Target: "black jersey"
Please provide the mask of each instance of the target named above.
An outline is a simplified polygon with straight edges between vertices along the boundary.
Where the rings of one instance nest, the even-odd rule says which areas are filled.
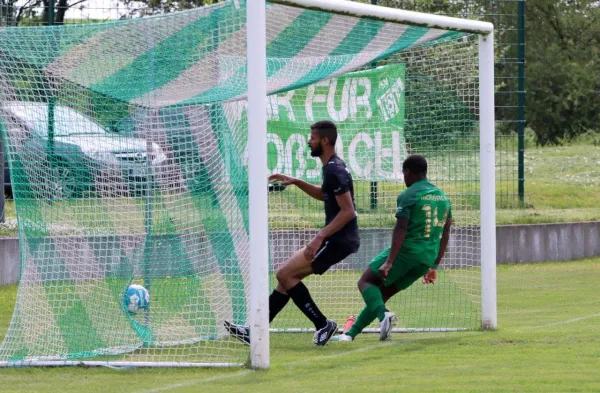
[[[322,190],[324,201],[326,220],[326,225],[332,221],[341,209],[336,200],[336,196],[350,192],[354,206],[355,206],[354,195],[353,182],[351,174],[344,161],[335,154],[329,160],[323,168],[323,179]],[[355,217],[337,232],[332,235],[327,239],[331,241],[343,242],[358,249],[359,241],[357,217]]]

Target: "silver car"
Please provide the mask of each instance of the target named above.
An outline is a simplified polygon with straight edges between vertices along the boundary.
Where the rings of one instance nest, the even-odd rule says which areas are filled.
[[[3,102],[0,108],[0,120],[10,130],[18,132],[21,152],[36,152],[21,157],[18,164],[13,163],[12,172],[12,182],[19,198],[19,189],[24,193],[20,197],[27,197],[31,187],[31,168],[45,164],[55,168],[63,197],[77,197],[85,191],[106,191],[117,190],[128,192],[145,189],[152,177],[152,173],[168,159],[158,144],[136,137],[124,136],[108,131],[94,120],[66,106],[56,104],[53,109],[53,139],[49,137],[51,131],[48,120],[50,107],[47,103],[29,102]],[[40,162],[32,162],[32,157],[37,155]],[[35,182],[41,182],[37,177]]]

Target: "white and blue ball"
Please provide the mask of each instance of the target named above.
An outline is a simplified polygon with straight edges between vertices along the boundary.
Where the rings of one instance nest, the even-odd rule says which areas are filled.
[[[124,296],[124,304],[126,309],[131,313],[137,313],[141,309],[147,309],[149,305],[150,300],[150,296],[148,291],[144,287],[140,285],[132,284],[128,288]]]

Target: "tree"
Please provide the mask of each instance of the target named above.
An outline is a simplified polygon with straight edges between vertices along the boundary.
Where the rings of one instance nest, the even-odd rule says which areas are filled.
[[[26,0],[25,2],[18,0],[0,0],[0,10],[2,10],[2,17],[0,20],[0,26],[5,25],[48,25],[50,13],[50,0]],[[167,13],[180,10],[193,8],[218,2],[218,0],[124,0],[119,4],[123,10],[119,16],[122,19]],[[58,25],[64,23],[67,11],[76,7],[83,11],[90,8],[90,0],[53,0],[54,6],[54,17],[53,24]],[[105,19],[109,19],[107,14]]]
[[[127,11],[120,17],[123,19],[144,16],[162,14],[199,7],[216,3],[218,3],[220,0],[151,0],[123,0],[123,3]]]
[[[599,130],[600,112],[600,10],[597,0],[565,0],[558,2],[554,0],[530,0],[528,4],[527,23],[527,39],[526,54],[528,61],[526,70],[527,106],[526,110],[528,123],[534,131],[540,144],[557,144],[564,138],[570,138],[590,130]]]
[[[0,0],[0,7],[4,13],[3,17],[4,21],[0,21],[7,25],[48,25],[50,13],[50,0],[28,0],[19,5],[19,0]],[[66,11],[78,5],[80,9],[84,9],[88,0],[54,0],[54,19],[52,24],[63,24],[65,20]]]
[[[17,5],[18,0],[0,0],[0,11],[2,11],[2,15],[0,18],[0,26],[10,26],[15,25],[18,23],[29,8],[29,2],[23,6]]]
[[[591,130],[600,131],[600,40],[600,1],[594,0],[527,0],[526,23],[526,120],[534,130],[539,144],[558,143],[565,138],[570,138]],[[514,109],[517,104],[517,20],[516,1],[491,0],[487,1],[473,0],[454,1],[448,0],[378,0],[378,4],[402,9],[492,21],[495,27],[497,60],[496,65],[496,90],[501,93],[496,95],[496,117],[499,122],[497,132],[510,132],[515,119]],[[366,3],[372,0],[359,0]]]
[[[495,26],[495,54],[496,92],[496,105],[497,133],[503,133],[516,132],[516,114],[514,109],[517,101],[517,79],[516,79],[518,63],[513,60],[517,58],[517,1],[488,0],[377,0],[378,5],[408,10],[469,19],[491,21]],[[369,4],[372,0],[358,0]]]
[[[483,20],[487,14],[488,8],[492,2],[483,0],[465,0],[461,1],[447,0],[377,0],[377,5],[406,10],[457,17],[473,19],[479,19]],[[371,3],[371,0],[359,0],[360,2]]]

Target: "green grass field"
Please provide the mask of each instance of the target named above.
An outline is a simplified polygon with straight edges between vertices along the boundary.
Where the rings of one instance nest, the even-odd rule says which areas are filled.
[[[267,371],[255,371],[244,369],[149,369],[125,370],[74,368],[64,369],[1,369],[2,393],[69,392],[129,393],[139,392],[353,392],[600,392],[600,316],[598,286],[600,275],[600,259],[577,262],[506,266],[498,267],[498,295],[499,329],[493,332],[472,331],[459,333],[395,335],[390,342],[380,343],[374,335],[365,335],[350,343],[332,343],[323,348],[314,348],[309,334],[271,335],[271,368]],[[15,299],[16,286],[0,288],[0,338],[6,332]]]
[[[600,219],[600,172],[598,168],[600,164],[600,146],[593,144],[575,144],[571,145],[552,147],[536,147],[528,148],[525,153],[525,175],[526,209],[504,209],[500,207],[497,213],[497,224],[520,224],[593,221]],[[497,171],[497,181],[499,175]]]

